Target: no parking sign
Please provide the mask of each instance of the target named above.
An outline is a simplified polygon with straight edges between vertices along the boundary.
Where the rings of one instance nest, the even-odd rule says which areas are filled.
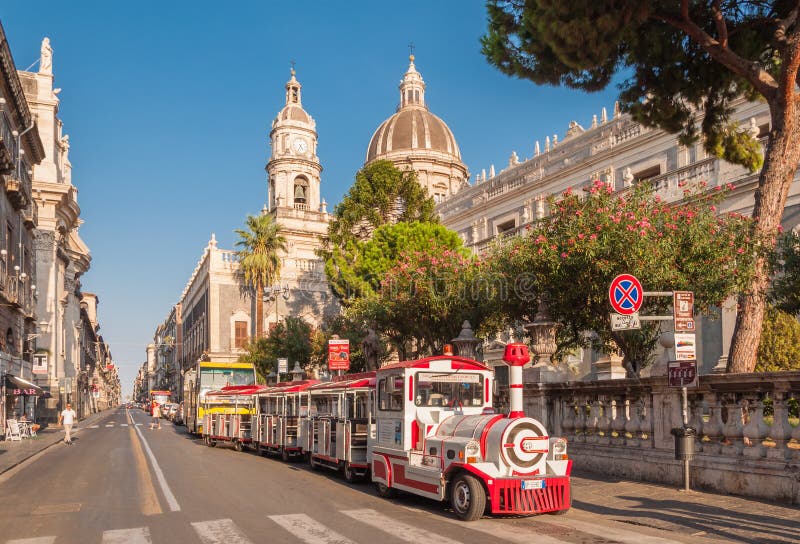
[[[641,307],[643,300],[643,289],[641,284],[637,278],[630,274],[620,274],[612,280],[609,290],[609,300],[613,309],[618,313],[624,315],[630,315],[638,312]]]

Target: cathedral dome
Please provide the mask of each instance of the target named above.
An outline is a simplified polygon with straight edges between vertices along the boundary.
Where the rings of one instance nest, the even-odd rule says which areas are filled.
[[[400,84],[400,104],[395,113],[380,125],[371,138],[367,151],[365,165],[381,159],[391,161],[398,169],[415,171],[419,182],[438,203],[468,185],[469,175],[468,169],[461,159],[460,151],[453,133],[444,121],[429,111],[425,101],[425,84],[414,64],[414,56],[411,54],[409,67]]]
[[[444,121],[423,107],[406,107],[401,109],[380,125],[373,135],[369,145],[366,160],[368,162],[381,158],[393,152],[433,151],[453,156],[456,160],[460,160],[460,152],[454,136],[452,132]]]
[[[401,100],[397,112],[381,124],[373,135],[368,147],[366,159],[367,163],[398,153],[433,152],[447,155],[460,162],[460,152],[453,133],[444,121],[429,111],[424,98],[425,84],[415,66],[412,54],[409,67],[400,85]]]

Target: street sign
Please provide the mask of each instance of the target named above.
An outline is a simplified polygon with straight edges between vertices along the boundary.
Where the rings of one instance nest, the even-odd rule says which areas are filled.
[[[643,299],[643,289],[641,284],[637,278],[629,274],[619,274],[611,283],[609,290],[609,300],[613,309],[618,313],[624,315],[630,315],[638,312],[641,307]]]
[[[48,358],[46,353],[35,353],[33,356],[32,374],[48,374]]]
[[[350,366],[349,347],[349,339],[330,339],[329,342],[328,356],[329,370],[348,370]]]
[[[283,374],[288,373],[288,358],[278,358],[278,372],[279,374]]]
[[[668,379],[670,387],[696,387],[698,383],[697,365],[696,361],[668,361]]]
[[[693,333],[674,333],[676,360],[681,361],[696,361],[696,335]]]
[[[693,318],[694,293],[687,291],[675,291],[673,294],[673,304],[674,330],[677,332],[695,332],[695,322]]]
[[[640,329],[640,321],[638,312],[628,315],[613,313],[610,314],[611,326],[612,331],[621,330],[625,330]]]

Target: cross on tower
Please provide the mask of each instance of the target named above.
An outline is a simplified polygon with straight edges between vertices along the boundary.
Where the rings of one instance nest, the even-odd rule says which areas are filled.
[[[410,52],[410,53],[413,57],[415,47],[412,41],[408,45]]]
[[[291,60],[290,62],[291,68],[291,72],[294,76],[295,70],[295,66],[296,64],[294,60]]]

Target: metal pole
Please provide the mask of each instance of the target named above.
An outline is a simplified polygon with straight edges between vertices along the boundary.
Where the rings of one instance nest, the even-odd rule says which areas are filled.
[[[684,384],[684,377],[682,373],[681,377],[682,393],[682,415],[684,430],[688,425],[688,395],[687,388]],[[684,491],[686,492],[690,491],[690,469],[688,456],[685,456],[683,461],[684,475]]]

